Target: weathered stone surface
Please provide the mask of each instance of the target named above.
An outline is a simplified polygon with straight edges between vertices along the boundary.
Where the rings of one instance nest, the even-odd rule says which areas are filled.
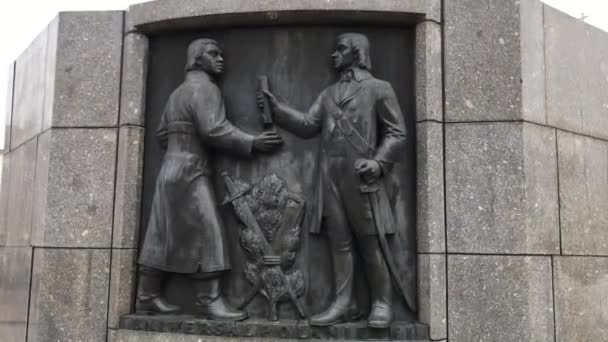
[[[454,341],[553,341],[554,335],[551,263],[551,257],[497,256],[473,256],[452,255],[448,256],[448,294],[449,340]]]
[[[420,322],[429,325],[430,329],[430,339],[435,340],[442,339],[447,337],[447,299],[446,260],[446,255],[436,254],[418,254],[418,296],[419,302],[418,315]]]
[[[444,200],[443,153],[443,129],[442,124],[433,122],[423,122],[417,124],[417,194],[417,236],[418,252],[445,252],[445,223]]]
[[[149,43],[147,36],[136,33],[130,33],[125,36],[124,43],[124,50],[121,89],[120,124],[122,125],[129,124],[143,126],[145,117],[145,107],[147,72],[147,59]]]
[[[119,320],[120,316],[130,313],[133,304],[135,292],[137,251],[130,249],[114,249],[112,252],[111,271],[109,304],[108,323],[108,327],[114,329],[118,328]]]
[[[13,96],[14,82],[15,62],[13,62],[8,69],[7,77],[8,81],[7,91],[6,98],[6,108],[5,110],[3,139],[0,140],[3,144],[3,146],[0,146],[0,150],[9,151],[10,147],[11,125],[13,108]]]
[[[37,163],[33,228],[32,233],[32,244],[36,246],[75,247],[109,247],[111,243],[112,220],[116,153],[116,129],[51,129],[40,136]]]
[[[263,21],[280,22],[286,12],[294,15],[290,17],[291,22],[298,22],[308,14],[308,18],[320,18],[334,10],[334,15],[347,11],[352,13],[345,17],[351,20],[356,16],[368,17],[373,14],[381,15],[387,22],[391,17],[386,13],[399,14],[424,14],[429,13],[429,19],[438,20],[440,2],[433,0],[383,1],[343,0],[318,0],[282,1],[266,0],[253,1],[245,0],[226,0],[219,2],[215,0],[173,0],[171,1],[151,1],[130,6],[126,16],[126,26],[128,31],[145,27],[146,31],[166,28],[168,24],[175,29],[181,29],[198,25],[209,25],[217,18],[224,14],[250,14],[246,20]],[[199,20],[204,17],[204,21]],[[213,23],[218,24],[218,20]],[[225,19],[221,22],[226,23]]]
[[[138,244],[138,233],[140,228],[142,180],[143,173],[144,149],[144,129],[140,127],[126,126],[122,126],[120,130],[117,165],[115,203],[113,237],[113,247],[117,248],[137,248]]]
[[[5,223],[1,228],[4,232],[4,245],[9,246],[29,246],[33,211],[34,187],[36,163],[37,139],[33,139],[20,146],[10,152],[11,156],[9,175],[7,182],[8,199]]]
[[[18,58],[16,63],[15,72],[13,111],[11,130],[11,149],[20,145],[41,132],[43,112],[45,87],[45,76],[46,66],[48,31],[46,30],[41,33],[23,53]]]
[[[547,92],[546,97],[548,123],[554,126],[603,138],[608,138],[608,101],[606,95],[608,91],[608,33],[586,24],[580,20],[569,16],[548,6],[545,6],[545,42]]]
[[[443,121],[443,103],[441,45],[441,28],[440,24],[434,22],[426,21],[418,24],[416,28],[416,121],[428,120]]]
[[[608,292],[608,258],[582,257],[555,257],[554,264],[555,299],[556,317],[556,341],[600,341],[605,339],[608,334],[608,303],[605,299]]]
[[[607,172],[608,168],[608,142],[561,131],[558,131],[559,171],[560,187],[559,191],[561,210],[562,253],[567,254],[575,254],[608,255],[608,212],[607,208],[608,194]]]
[[[30,311],[28,330],[28,341],[104,341],[106,337],[107,321],[110,250],[87,249],[83,250],[73,249],[68,250],[36,248],[34,254]]]
[[[6,154],[2,155],[2,176],[0,184],[0,246],[4,246],[6,238],[8,220],[7,222],[8,215],[9,190],[10,165],[10,161],[11,153]]]
[[[123,14],[119,11],[110,11],[106,12],[64,12],[59,14],[57,21],[57,35],[51,38],[57,41],[52,49],[56,52],[54,76],[46,103],[45,118],[45,125],[56,127],[104,127],[117,125],[118,119],[123,22]]]
[[[447,235],[449,252],[486,253],[507,253],[548,254],[559,253],[559,244],[557,172],[555,133],[553,129],[526,123],[474,123],[470,124],[447,124],[446,129],[446,139]]]
[[[544,103],[544,84],[542,34],[542,4],[535,0],[522,1],[516,0],[490,0],[481,5],[478,0],[454,0],[445,2],[445,63],[446,111],[445,116],[447,121],[474,121],[515,120],[524,119],[541,123],[545,122]]]
[[[0,335],[3,341],[25,341],[27,325],[30,273],[31,266],[32,248],[28,247],[0,247]]]

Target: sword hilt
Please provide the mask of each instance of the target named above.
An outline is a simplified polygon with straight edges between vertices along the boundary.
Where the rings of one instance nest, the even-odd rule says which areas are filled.
[[[223,205],[234,202],[237,199],[241,197],[247,193],[252,189],[248,186],[242,189],[237,188],[237,187],[232,180],[228,175],[228,173],[224,171],[221,174],[224,179],[225,184],[227,189],[227,195],[222,204]]]
[[[229,195],[232,195],[237,192],[236,186],[226,171],[223,171],[221,174],[222,178],[223,177],[226,188]]]

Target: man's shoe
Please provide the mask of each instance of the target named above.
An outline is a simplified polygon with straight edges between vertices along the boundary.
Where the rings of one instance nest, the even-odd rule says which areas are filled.
[[[312,316],[309,320],[309,324],[313,326],[330,326],[342,322],[346,321],[347,319],[348,310],[344,308],[340,308],[332,305],[325,311],[319,314]]]
[[[384,303],[374,303],[372,305],[371,312],[368,318],[368,326],[372,328],[387,328],[391,325],[393,318],[393,314],[391,305]]]
[[[181,306],[173,305],[167,302],[165,298],[159,296],[144,300],[137,300],[136,307],[136,313],[151,314],[173,314],[177,313],[181,310]]]
[[[207,304],[199,303],[199,313],[209,319],[213,320],[236,321],[240,321],[244,320],[248,318],[247,312],[240,310],[235,309],[230,306],[226,301],[223,296],[219,296]]]

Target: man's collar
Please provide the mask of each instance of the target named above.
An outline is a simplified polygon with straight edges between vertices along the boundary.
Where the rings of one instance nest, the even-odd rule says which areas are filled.
[[[215,82],[214,78],[206,72],[201,70],[191,70],[186,73],[186,79],[189,80],[199,80]]]
[[[368,79],[372,77],[372,74],[368,71],[367,70],[356,67],[350,67],[342,72],[340,76],[340,81],[348,82],[351,80],[358,82]]]

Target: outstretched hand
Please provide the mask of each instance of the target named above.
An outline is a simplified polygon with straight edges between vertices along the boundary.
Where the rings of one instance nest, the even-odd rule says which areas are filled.
[[[253,152],[259,152],[264,153],[271,152],[279,148],[283,145],[283,140],[277,132],[273,131],[267,131],[255,137],[254,136],[253,145]]]
[[[265,106],[264,101],[264,96],[266,96],[271,107],[271,110],[273,110],[278,106],[280,101],[278,100],[276,96],[269,91],[264,90],[263,93],[259,92],[256,92],[257,100],[258,107],[259,107],[261,111],[264,111]]]

